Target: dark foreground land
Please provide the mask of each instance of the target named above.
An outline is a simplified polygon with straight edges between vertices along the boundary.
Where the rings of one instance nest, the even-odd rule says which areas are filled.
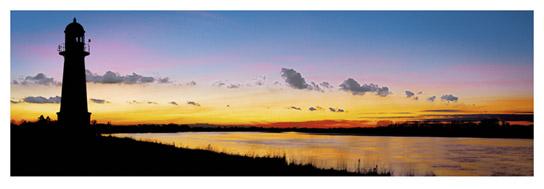
[[[11,126],[11,176],[18,176],[295,176],[299,175],[316,176],[381,176],[392,175],[388,172],[382,172],[375,169],[362,171],[357,173],[331,169],[322,169],[309,165],[303,165],[288,163],[284,157],[254,157],[231,155],[204,150],[183,149],[169,145],[147,142],[141,142],[126,138],[105,137],[96,135],[94,130],[85,132],[75,131],[68,131],[62,128],[42,127],[33,127]]]

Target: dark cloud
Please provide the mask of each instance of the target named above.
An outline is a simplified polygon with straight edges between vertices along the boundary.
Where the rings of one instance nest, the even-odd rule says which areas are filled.
[[[54,103],[60,103],[61,101],[61,97],[59,96],[51,97],[47,98],[40,96],[35,96],[37,97],[32,96],[28,96],[28,97],[23,98],[23,101],[27,103],[35,103],[39,104]]]
[[[282,79],[283,77],[285,81],[291,88],[300,89],[313,90],[323,92],[323,89],[319,86],[321,85],[314,83],[316,82],[306,82],[306,81],[299,72],[298,72],[293,69],[283,68],[281,69],[281,73]]]
[[[419,95],[423,94],[423,91],[419,91],[417,94]]]
[[[169,104],[176,105],[177,107],[178,103],[174,101],[170,101],[172,102],[169,102]]]
[[[318,109],[314,107],[309,107],[308,110],[311,111],[316,111]]]
[[[432,96],[428,98],[427,97],[427,101],[434,102],[436,98],[436,96]]]
[[[126,84],[137,84],[152,83],[158,80],[152,77],[144,76],[134,73],[130,75],[124,75],[124,76],[118,73],[110,71],[108,71],[102,75],[97,74],[92,72],[88,70],[86,70],[86,78],[87,82],[99,83],[108,84],[117,84],[121,83]],[[165,80],[165,78],[162,78],[163,83]],[[168,77],[165,81],[169,81]]]
[[[415,95],[415,93],[411,91],[407,90],[405,92],[406,97],[409,98],[410,98]]]
[[[17,85],[44,85],[49,86],[56,85],[60,85],[61,83],[57,81],[53,78],[51,77],[47,77],[45,74],[41,73],[36,74],[38,75],[32,76],[28,76],[24,78],[25,79],[19,81],[15,80],[13,80],[12,84]]]
[[[187,101],[187,104],[195,106],[200,106],[200,104],[196,102],[192,101]]]
[[[427,110],[420,111],[422,112],[429,112],[444,113],[460,112],[464,112],[462,110],[452,109],[431,109]]]
[[[390,92],[388,87],[379,87],[378,85],[374,84],[368,84],[360,85],[358,82],[351,78],[349,78],[343,82],[340,86],[340,89],[344,91],[350,92],[354,95],[363,95],[368,92],[375,93],[376,95],[384,97],[392,93]]]
[[[300,112],[301,108],[299,107],[292,106],[288,108],[291,108],[289,109],[299,110]]]
[[[21,103],[23,101],[10,99],[10,103],[15,104]]]
[[[335,108],[329,107],[329,109],[328,107],[329,111],[334,112],[345,112],[345,110],[340,108]]]
[[[286,83],[291,87],[297,89],[308,89],[310,86],[305,80],[300,73],[299,73],[293,69],[282,68],[281,71],[281,75],[285,80]]]
[[[90,101],[94,103],[101,104],[109,103],[110,102],[104,99],[100,99],[90,98]]]
[[[445,95],[441,96],[441,100],[449,102],[456,102],[458,101],[458,97],[454,96],[450,94]]]
[[[413,98],[415,100],[419,100],[419,97],[417,96]]]
[[[170,79],[167,77],[163,78],[158,78],[157,81],[159,83],[171,83]]]

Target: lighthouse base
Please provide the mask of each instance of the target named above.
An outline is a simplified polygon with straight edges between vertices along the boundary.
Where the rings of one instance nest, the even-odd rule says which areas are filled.
[[[90,126],[90,119],[91,113],[89,112],[85,112],[77,114],[71,113],[61,112],[57,112],[58,122],[59,125],[66,128],[81,129],[89,128]]]

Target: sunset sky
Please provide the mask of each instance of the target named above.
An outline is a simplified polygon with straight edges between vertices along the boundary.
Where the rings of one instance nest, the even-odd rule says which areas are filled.
[[[533,13],[521,11],[445,12],[382,12],[378,11],[356,12],[317,11],[313,12],[168,12],[100,11],[64,12],[12,11],[11,18],[11,119],[16,120],[33,120],[41,114],[55,118],[60,106],[57,97],[61,92],[63,57],[57,54],[57,46],[64,41],[64,27],[76,17],[86,30],[86,38],[91,40],[91,54],[86,59],[89,110],[96,121],[117,124],[152,123],[202,123],[234,125],[239,124],[273,126],[299,125],[317,127],[341,127],[375,125],[380,120],[400,121],[450,118],[478,119],[482,116],[533,114]],[[512,116],[510,121],[525,121]]]

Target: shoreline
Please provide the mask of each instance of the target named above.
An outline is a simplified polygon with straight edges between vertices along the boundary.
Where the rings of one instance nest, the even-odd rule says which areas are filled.
[[[154,142],[139,141],[134,139],[98,136],[91,132],[76,134],[57,128],[15,128],[11,127],[11,176],[391,176],[392,172],[380,170],[378,168],[351,172],[344,170],[318,168],[310,164],[299,164],[287,162],[285,157],[274,156],[262,157],[226,154],[203,149],[191,149],[178,147],[171,145]]]
[[[160,128],[164,126],[151,126],[158,128],[149,129],[145,126],[113,126],[110,128],[103,128],[97,127],[98,133],[103,134],[130,133],[169,133],[192,132],[260,132],[273,133],[294,132],[310,134],[335,135],[358,136],[372,136],[395,137],[433,137],[456,138],[470,138],[525,139],[534,139],[534,131],[532,126],[522,126],[507,128],[476,128],[478,129],[469,128],[449,129],[451,128],[441,129],[424,129],[402,128],[355,128],[341,129],[339,128],[325,129],[291,128],[256,128],[252,127],[214,128]]]

